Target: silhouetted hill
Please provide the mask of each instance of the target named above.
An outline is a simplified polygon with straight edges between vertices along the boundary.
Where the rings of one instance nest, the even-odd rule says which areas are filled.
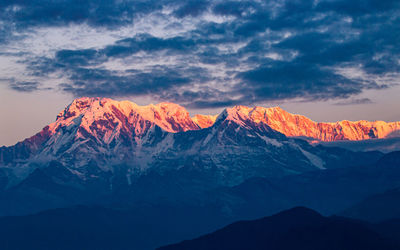
[[[144,205],[136,207],[113,209],[101,207],[94,207],[78,206],[70,208],[63,208],[44,211],[33,215],[0,217],[0,250],[7,250],[133,250],[144,250],[153,249],[158,246],[172,243],[187,238],[192,238],[209,231],[214,230],[215,226],[220,227],[229,223],[215,216],[213,210],[188,207],[176,207]]]
[[[226,249],[233,250],[237,249],[256,250],[266,249],[271,250],[302,250],[347,250],[366,250],[399,249],[379,234],[371,230],[363,223],[339,217],[324,217],[312,210],[302,207],[298,207],[277,214],[269,217],[251,221],[242,221],[234,223],[215,232],[198,238],[193,240],[188,240],[177,244],[159,248],[159,250],[214,250],[222,250]]]

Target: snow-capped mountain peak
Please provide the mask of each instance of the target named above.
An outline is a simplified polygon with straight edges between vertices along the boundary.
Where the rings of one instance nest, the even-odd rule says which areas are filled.
[[[353,140],[353,141],[377,138],[384,138],[397,135],[400,130],[400,122],[392,122],[376,121],[372,122],[363,120],[359,121],[347,121],[347,120],[335,122],[316,122],[304,116],[290,113],[279,107],[273,107],[267,108],[257,106],[253,108],[242,106],[236,106],[232,108],[228,108],[218,117],[216,122],[222,119],[227,119],[243,125],[251,123],[258,124],[263,124],[289,137],[301,137],[312,138],[313,140],[324,141]]]
[[[93,137],[97,140],[105,143],[109,143],[115,138],[120,136],[131,139],[134,137],[144,135],[152,127],[156,125],[165,131],[172,133],[199,129],[199,126],[193,122],[185,108],[179,105],[172,103],[160,103],[156,105],[151,104],[146,106],[141,106],[129,101],[117,101],[106,98],[93,98],[85,97],[76,99],[57,116],[57,120],[53,123],[49,125],[49,129],[52,134],[56,134],[60,130],[67,127],[78,127],[76,138],[84,138]]]

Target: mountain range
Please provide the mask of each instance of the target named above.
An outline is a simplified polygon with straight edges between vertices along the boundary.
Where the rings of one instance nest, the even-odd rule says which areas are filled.
[[[303,116],[290,114],[278,107],[270,108],[237,106],[225,109],[219,116],[195,115],[192,119],[184,108],[176,104],[170,103],[161,103],[156,105],[140,106],[128,101],[116,101],[105,98],[85,98],[75,100],[58,115],[56,121],[50,124],[37,134],[13,146],[0,148],[0,166],[20,165],[26,162],[41,162],[56,159],[68,164],[77,166],[87,164],[91,158],[95,158],[97,163],[102,166],[135,160],[132,172],[141,171],[153,163],[154,154],[161,154],[176,149],[179,138],[195,136],[198,142],[186,141],[180,146],[188,148],[189,143],[192,151],[196,151],[200,148],[208,147],[216,141],[220,142],[222,137],[237,136],[236,130],[246,130],[246,137],[252,137],[263,140],[265,144],[278,148],[282,146],[294,149],[297,142],[286,138],[300,137],[323,141],[361,140],[375,138],[385,138],[395,134],[400,128],[400,122],[387,123],[382,121],[371,122],[365,121],[352,122],[344,121],[333,123],[316,123]],[[324,168],[325,162],[319,156],[307,151],[306,147],[302,145],[300,154],[304,160],[317,167]],[[16,175],[24,177],[30,172],[22,170]],[[291,141],[284,144],[280,141]]]
[[[287,135],[302,135],[291,131],[300,130],[311,121],[301,116],[292,115],[278,108],[251,108],[238,106],[224,110],[218,117],[206,116],[195,116],[193,120],[182,106],[170,103],[161,103],[157,105],[142,106],[126,101],[119,102],[104,98],[82,98],[75,101],[58,114],[55,122],[47,126],[37,134],[11,147],[1,147],[0,152],[0,164],[8,170],[9,186],[28,176],[33,170],[25,164],[40,163],[56,159],[67,165],[77,174],[89,178],[92,173],[83,173],[80,167],[92,161],[105,171],[113,171],[110,165],[125,163],[130,166],[127,173],[128,179],[148,170],[162,158],[166,160],[171,159],[178,148],[180,159],[183,152],[188,156],[202,152],[206,152],[209,164],[216,165],[220,171],[224,171],[220,161],[231,161],[225,156],[215,156],[219,152],[223,154],[229,153],[222,147],[228,147],[234,151],[239,140],[245,138],[244,146],[256,145],[264,147],[257,155],[268,153],[265,160],[284,166],[289,164],[290,159],[278,158],[284,152],[296,155],[303,166],[292,169],[279,168],[275,170],[282,172],[292,171],[299,172],[316,168],[330,168],[329,160],[337,156],[322,155],[318,147],[311,147],[302,142],[290,138],[281,133],[287,131]],[[331,134],[324,133],[324,138],[341,139],[349,137],[359,139],[368,136],[383,136],[397,128],[397,123],[346,123],[342,122],[336,124],[353,124],[349,128],[338,130],[330,130]],[[245,148],[240,149],[236,154],[249,156],[258,148],[252,147],[248,155]],[[356,127],[360,130],[354,130],[354,124],[368,124],[373,127]],[[213,126],[206,129],[201,129],[205,124]],[[275,150],[266,150],[271,147]]]
[[[196,130],[213,126],[219,117],[230,120],[240,125],[250,122],[256,125],[263,125],[288,137],[301,137],[324,142],[348,140],[354,141],[378,138],[385,138],[396,137],[400,128],[400,122],[389,122],[377,121],[373,122],[365,121],[352,122],[348,121],[341,121],[333,123],[317,123],[304,116],[289,113],[278,107],[269,108],[257,107],[251,108],[243,106],[237,106],[224,110],[219,116],[205,115],[195,115],[192,119],[184,108],[176,104],[170,103],[162,103],[155,105],[141,106],[128,101],[116,101],[106,98],[91,98],[85,97],[74,100],[71,104],[58,114],[55,122],[47,126],[37,134],[11,147],[2,147],[0,153],[0,163],[6,164],[18,159],[25,159],[42,150],[43,146],[52,147],[44,153],[50,154],[55,153],[72,140],[81,142],[89,139],[104,145],[128,144],[141,145],[145,144],[146,135],[156,127],[165,132],[175,133]]]
[[[128,101],[116,101],[105,98],[81,98],[75,100],[58,115],[56,121],[50,124],[37,134],[13,146],[0,148],[0,188],[8,190],[24,185],[26,181],[37,177],[51,165],[57,166],[51,175],[62,175],[56,183],[69,187],[88,190],[92,189],[107,193],[113,192],[122,186],[131,186],[143,177],[154,174],[163,176],[174,175],[187,175],[205,184],[200,189],[214,188],[223,185],[236,185],[251,177],[275,177],[346,166],[365,164],[376,160],[382,155],[377,152],[371,153],[352,153],[346,150],[311,145],[306,141],[291,137],[301,135],[290,131],[310,131],[302,128],[311,121],[304,117],[290,114],[279,108],[269,108],[237,106],[225,109],[219,116],[196,116],[192,119],[183,107],[172,103],[161,103],[156,105],[140,106]],[[368,136],[383,136],[397,128],[397,123],[389,123],[377,122],[373,123],[361,122],[356,123],[342,122],[335,125],[352,124],[349,128],[341,129],[324,130],[324,138],[341,139],[349,137],[359,139]],[[356,127],[360,130],[354,130],[355,124],[367,124],[374,127]],[[328,137],[326,131],[333,132]],[[288,136],[281,132],[289,131]],[[202,128],[206,124],[213,126]],[[63,177],[68,179],[60,181]],[[363,136],[359,135],[363,131]]]
[[[297,206],[306,206],[328,215],[346,211],[371,196],[400,188],[399,152],[384,153],[377,151],[349,150],[344,147],[336,147],[336,143],[363,143],[367,141],[396,139],[400,127],[399,122],[388,123],[380,121],[373,122],[361,121],[356,122],[316,123],[303,116],[291,114],[278,107],[271,108],[238,106],[227,108],[218,115],[196,115],[191,117],[186,109],[176,104],[171,103],[143,106],[127,101],[117,101],[106,98],[95,98],[83,97],[75,100],[57,115],[56,121],[50,124],[37,134],[13,146],[0,148],[0,216],[21,216],[21,226],[30,221],[28,214],[38,213],[48,219],[47,211],[56,211],[57,216],[81,216],[90,212],[86,208],[75,210],[75,206],[92,206],[108,224],[108,216],[123,221],[120,212],[130,218],[123,227],[139,233],[131,243],[141,249],[148,249],[190,238],[209,232],[240,219],[254,219]],[[142,235],[154,233],[154,226],[160,228],[153,237],[143,239]],[[391,152],[400,149],[392,146]]]

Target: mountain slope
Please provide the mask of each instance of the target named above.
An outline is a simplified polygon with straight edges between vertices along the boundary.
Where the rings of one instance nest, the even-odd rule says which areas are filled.
[[[248,179],[238,185],[231,187],[223,187],[209,191],[204,199],[203,203],[212,202],[220,205],[225,213],[233,218],[252,219],[275,213],[281,210],[296,206],[305,206],[320,212],[326,215],[336,214],[348,208],[374,194],[382,193],[400,186],[400,169],[397,165],[388,163],[385,155],[382,160],[377,164],[333,169],[329,169],[322,171],[315,171],[294,175],[289,175],[281,177],[254,178]],[[397,212],[396,207],[397,201],[394,199],[384,199],[381,203],[374,206],[383,208],[374,212],[369,210],[374,217],[381,218],[387,218]],[[387,163],[382,165],[383,160]]]
[[[346,210],[339,214],[342,216],[349,217],[357,219],[360,219],[372,222],[380,222],[391,219],[400,219],[400,188],[392,190],[390,190],[384,193],[370,196]]]
[[[23,216],[0,217],[0,238],[2,250],[48,249],[105,250],[126,250],[130,249],[145,250],[153,249],[159,246],[194,237],[214,230],[233,222],[223,217],[218,211],[211,207],[171,206],[156,206],[148,204],[131,207],[110,208],[95,206],[79,206],[49,210],[35,214]],[[390,247],[387,239],[397,239],[399,224],[396,220],[375,225],[356,222],[347,219],[323,217],[314,211],[303,208],[297,208],[269,217],[253,221],[235,223],[217,232],[232,228],[227,234],[230,238],[226,248],[222,247],[217,249],[236,249],[228,244],[234,244],[241,249],[252,249],[250,244],[246,241],[257,238],[261,235],[263,240],[269,240],[276,235],[276,242],[282,239],[280,246],[286,247],[288,243],[299,244],[295,247],[306,245],[311,249],[328,249],[329,245],[341,249],[399,249]],[[381,248],[374,248],[378,242]],[[367,245],[372,248],[359,248]],[[202,249],[214,249],[207,246]],[[377,235],[374,231],[379,232],[382,236]],[[190,247],[182,249],[199,249]],[[238,227],[240,233],[236,234]],[[230,235],[235,233],[234,238]]]
[[[272,216],[252,221],[241,221],[227,226],[217,231],[207,235],[202,236],[196,239],[184,241],[177,244],[159,248],[161,250],[178,250],[182,249],[201,250],[211,250],[215,249],[222,250],[227,249],[231,250],[240,249],[256,250],[260,249],[281,250],[303,249],[312,250],[323,249],[332,250],[355,249],[388,249],[399,249],[399,246],[395,246],[380,235],[359,222],[354,221],[342,218],[331,217],[331,218],[324,217],[312,210],[300,207],[297,207]]]
[[[389,184],[386,189],[382,189],[377,192],[374,192],[370,195],[340,213],[340,215],[353,218],[360,219],[372,222],[380,222],[393,219],[400,219],[400,165],[400,151],[396,151],[385,155],[376,163],[377,169],[374,174],[376,182],[373,186],[384,187]],[[391,187],[389,183],[393,183]]]

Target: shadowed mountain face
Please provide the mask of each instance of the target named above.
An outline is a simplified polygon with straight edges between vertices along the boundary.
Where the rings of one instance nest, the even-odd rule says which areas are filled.
[[[353,218],[360,219],[372,222],[380,222],[391,219],[400,219],[400,188],[391,190],[384,193],[373,195],[368,197],[362,201],[356,204],[350,208],[340,213],[340,215]]]
[[[152,249],[159,246],[194,238],[241,219],[253,219],[272,214],[297,205],[306,205],[327,213],[337,212],[374,193],[381,192],[400,183],[400,174],[396,154],[385,155],[376,165],[333,169],[286,176],[279,178],[254,178],[232,187],[220,187],[208,190],[200,189],[195,185],[204,186],[205,182],[190,182],[193,173],[171,173],[164,176],[156,174],[147,175],[129,188],[123,188],[116,192],[103,197],[95,197],[93,190],[104,186],[92,182],[90,191],[68,186],[68,181],[77,177],[59,169],[53,173],[48,171],[57,169],[62,166],[53,161],[51,168],[37,170],[31,179],[24,181],[0,203],[3,206],[14,203],[13,209],[20,209],[16,205],[30,206],[39,205],[38,210],[45,210],[44,204],[49,201],[56,203],[53,207],[60,207],[69,205],[64,201],[74,201],[76,205],[97,200],[108,201],[107,208],[91,207],[87,208],[61,209],[43,212],[32,216],[12,217],[3,218],[9,224],[3,224],[0,218],[0,226],[4,231],[0,232],[5,242],[10,242],[10,249],[31,249],[25,243],[31,246],[42,246],[43,242],[48,242],[47,248],[39,249],[52,249],[60,243],[66,241],[66,249],[77,249],[81,246],[87,246],[83,249],[131,249]],[[377,224],[377,232],[387,235],[397,235],[399,224],[394,221]],[[20,243],[18,234],[24,230],[35,231],[28,239]],[[98,245],[89,245],[88,239],[98,239]],[[32,200],[32,194],[45,193],[46,194]],[[349,239],[355,239],[357,235],[349,234]],[[319,227],[315,236],[321,238]],[[307,218],[306,215],[298,215],[298,218]],[[45,240],[50,234],[54,238]],[[369,230],[375,231],[375,224],[372,229],[368,226]],[[123,199],[127,204],[119,204]],[[345,249],[364,249],[362,248],[341,248]],[[366,238],[371,239],[370,234]],[[332,232],[328,230],[330,236]]]
[[[301,174],[284,176],[279,178],[255,178],[249,179],[238,185],[233,187],[223,187],[210,191],[206,199],[221,205],[227,213],[237,218],[248,219],[254,219],[268,214],[272,214],[284,209],[299,205],[309,207],[327,215],[334,214],[352,206],[356,203],[374,194],[381,193],[400,186],[400,166],[395,162],[398,160],[396,152],[383,157],[378,163],[369,165],[309,172]],[[382,206],[390,206],[385,211],[389,211],[393,201],[387,203],[383,203]],[[378,214],[375,216],[382,216]]]
[[[234,223],[210,234],[191,240],[184,241],[177,244],[159,248],[161,250],[182,250],[186,249],[197,250],[222,250],[226,249],[233,250],[238,249],[259,250],[263,249],[278,250],[290,250],[294,249],[315,250],[325,249],[330,250],[357,249],[371,250],[376,249],[399,249],[399,246],[395,246],[391,241],[359,222],[337,217],[324,217],[312,210],[306,208],[298,207],[272,216],[252,221],[243,221]]]
[[[199,234],[214,229],[207,224],[209,219],[214,218],[212,210],[201,210],[189,207],[171,207],[165,206],[161,207],[146,205],[130,208],[112,209],[100,207],[85,207],[81,206],[69,208],[63,208],[45,211],[34,215],[11,217],[0,217],[0,241],[2,250],[18,250],[29,249],[52,250],[56,249],[61,250],[127,250],[131,249],[144,250],[154,249],[163,244],[167,244],[181,239],[194,237]],[[224,225],[226,221],[220,220],[218,226]],[[184,229],[194,227],[189,231]],[[188,208],[191,212],[187,214]],[[194,215],[197,217],[187,217]]]

